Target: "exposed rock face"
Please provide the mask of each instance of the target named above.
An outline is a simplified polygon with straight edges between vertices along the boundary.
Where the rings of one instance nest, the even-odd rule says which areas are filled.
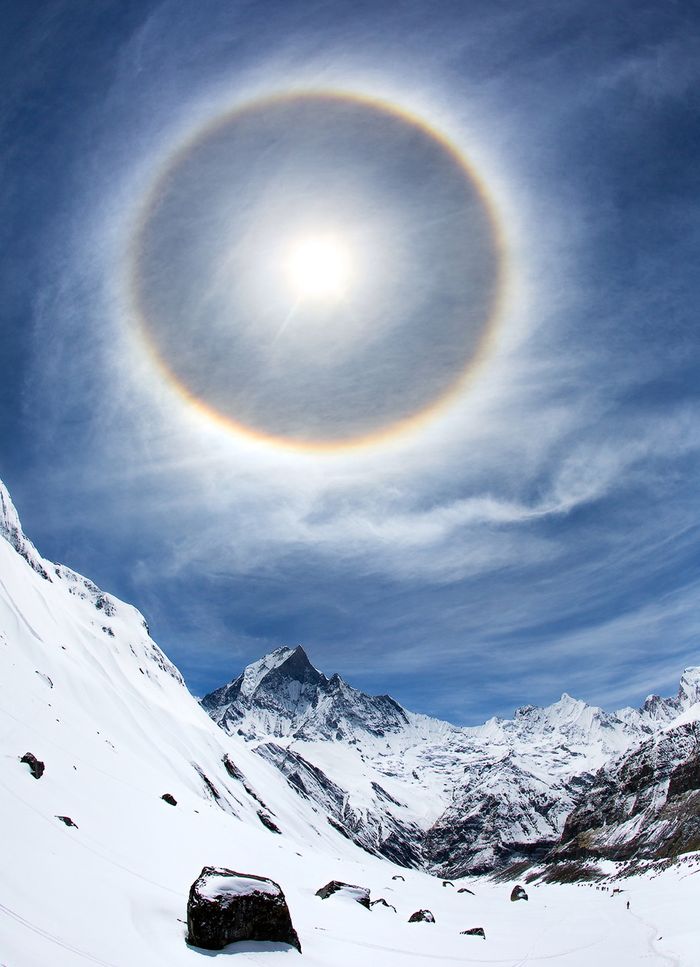
[[[567,818],[561,842],[551,855],[551,859],[605,858],[624,861],[634,858],[659,859],[700,848],[700,722],[694,721],[671,728],[600,770],[589,793]]]
[[[383,898],[379,898],[370,902],[370,908],[374,908],[376,905],[380,905],[389,909],[393,910],[394,913],[396,913],[396,907],[389,903]]]
[[[513,889],[510,896],[510,900],[514,902],[516,901],[523,900],[528,901],[528,896],[524,888],[520,885],[516,885]]]
[[[549,863],[543,873],[537,878],[540,883],[570,883],[593,882],[605,879],[605,874],[602,869],[594,864],[566,861],[562,862]]]
[[[326,775],[324,771],[304,758],[299,752],[273,742],[263,742],[255,749],[258,754],[279,769],[297,794],[320,805],[326,814],[331,825],[368,851],[376,855],[381,855],[403,866],[419,866],[421,862],[420,848],[413,844],[420,843],[423,834],[417,824],[403,821],[391,812],[368,813],[366,809],[354,809],[345,790]]]
[[[56,818],[63,822],[66,826],[71,827],[78,828],[77,824],[73,821],[71,817],[63,815],[57,815]]]
[[[336,894],[339,894],[352,900],[369,909],[370,909],[370,890],[367,888],[333,880],[318,890],[315,895],[323,899],[326,899]]]
[[[44,773],[45,769],[45,765],[43,761],[37,759],[32,752],[26,752],[21,758],[21,762],[28,765],[31,773],[35,779],[40,779]]]
[[[261,810],[259,810],[257,814],[260,821],[264,826],[272,832],[277,834],[281,834],[281,830],[279,828],[268,814]]]
[[[293,925],[284,895],[279,885],[270,879],[236,872],[225,868],[204,867],[190,890],[187,909],[188,944],[210,950],[220,950],[230,943],[244,940],[271,941],[290,944],[301,951],[299,939]]]
[[[435,918],[431,911],[426,909],[422,909],[413,913],[409,918],[409,923],[416,922],[420,922],[435,923]]]
[[[175,798],[170,793],[166,793],[161,796],[161,799],[172,806],[176,806],[177,802]]]
[[[460,932],[463,935],[479,936],[485,939],[485,931],[483,927],[473,927]]]
[[[557,843],[558,833],[587,780],[576,777],[545,780],[524,769],[512,754],[496,762],[478,762],[468,766],[453,801],[425,835],[423,849],[430,858],[433,868],[456,877],[475,873],[482,874],[520,860],[542,858]]]
[[[677,766],[672,772],[670,777],[667,798],[667,802],[680,797],[687,792],[700,789],[700,754],[693,756],[687,761]]]

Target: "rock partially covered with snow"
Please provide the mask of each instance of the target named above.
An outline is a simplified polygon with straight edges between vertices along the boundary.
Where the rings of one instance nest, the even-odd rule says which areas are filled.
[[[420,922],[435,923],[435,918],[431,911],[426,909],[422,909],[413,913],[409,918],[409,923],[416,922]]]
[[[37,759],[33,753],[27,752],[22,756],[20,761],[25,764],[28,765],[31,773],[35,779],[40,779],[45,771],[45,765],[43,761]]]
[[[300,941],[294,928],[283,891],[275,881],[258,876],[238,873],[229,869],[216,867],[204,867],[190,889],[187,910],[188,935],[187,942],[191,945],[210,950],[219,950],[233,942],[247,940],[280,942],[289,944],[301,951]]]
[[[528,896],[524,888],[520,885],[515,885],[511,893],[510,899],[514,902],[520,900],[528,900]]]
[[[333,880],[316,892],[316,896],[325,899],[337,894],[352,900],[369,909],[370,907],[370,890],[367,888]]]
[[[385,908],[393,910],[396,914],[396,907],[389,903],[383,898],[379,898],[370,902],[370,908],[374,908],[376,906],[381,906]]]
[[[473,936],[479,936],[485,939],[485,931],[483,927],[475,927],[464,930],[460,932],[462,935]]]

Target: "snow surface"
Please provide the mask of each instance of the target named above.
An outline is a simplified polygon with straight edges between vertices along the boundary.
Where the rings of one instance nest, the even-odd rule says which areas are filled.
[[[281,890],[273,883],[251,877],[237,876],[212,876],[206,878],[204,883],[199,887],[198,891],[201,896],[211,899],[224,896],[238,896],[251,895],[257,893],[278,896]]]
[[[528,886],[529,902],[510,903],[511,885],[475,879],[462,880],[476,895],[444,889],[440,880],[368,855],[335,831],[318,811],[291,791],[283,776],[239,738],[223,734],[191,697],[176,670],[149,637],[140,613],[68,572],[40,559],[31,564],[7,541],[0,539],[0,820],[4,838],[0,868],[0,964],[10,967],[75,967],[84,963],[113,967],[201,967],[206,956],[264,967],[298,962],[317,967],[425,967],[440,963],[529,965],[544,962],[572,967],[628,967],[639,964],[697,965],[699,948],[700,856],[661,873],[620,881],[624,893],[614,896],[590,886]],[[227,867],[270,878],[282,886],[304,954],[283,945],[251,942],[232,945],[220,956],[190,948],[185,944],[187,891],[204,866]],[[355,903],[331,903],[313,895],[332,878],[368,887],[373,899],[384,897],[397,911],[377,905],[371,912]],[[19,758],[30,750],[47,765],[43,778],[36,780]],[[257,795],[283,832],[276,836],[259,822]],[[432,910],[437,923],[407,923],[410,914],[423,907]],[[221,762],[227,753],[246,782],[231,777]],[[486,940],[459,932],[478,925],[485,929]],[[178,800],[174,808],[160,798],[167,791]],[[64,826],[58,815],[71,816],[78,828]]]

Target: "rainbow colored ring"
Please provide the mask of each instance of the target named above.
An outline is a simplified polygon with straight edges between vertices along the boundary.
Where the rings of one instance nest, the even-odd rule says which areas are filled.
[[[302,89],[270,94],[240,104],[202,125],[170,154],[154,179],[138,212],[128,248],[126,266],[130,307],[138,332],[156,367],[167,384],[196,412],[214,424],[250,441],[307,453],[333,453],[372,446],[420,429],[461,396],[488,355],[503,311],[507,281],[508,264],[505,237],[497,211],[483,181],[453,141],[411,111],[382,99],[343,90]],[[170,175],[191,151],[217,131],[246,113],[272,105],[307,97],[363,105],[401,120],[426,134],[449,154],[475,189],[487,215],[496,257],[496,277],[490,309],[476,349],[457,378],[450,381],[445,390],[419,411],[370,432],[343,439],[304,440],[254,429],[222,413],[195,395],[168,366],[152,337],[147,317],[139,298],[139,263],[140,241],[155,205]]]

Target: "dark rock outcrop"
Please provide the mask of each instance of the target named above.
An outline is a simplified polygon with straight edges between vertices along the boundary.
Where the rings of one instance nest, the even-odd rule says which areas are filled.
[[[442,885],[444,887],[454,887],[454,885],[452,882],[447,880],[443,880]]]
[[[326,899],[338,893],[348,897],[368,909],[370,909],[370,890],[367,888],[333,880],[318,890],[315,895],[323,899]]]
[[[405,882],[405,877],[399,874],[392,876],[392,880]]]
[[[376,905],[380,905],[393,910],[396,914],[396,909],[393,905],[389,903],[383,898],[379,898],[370,902],[370,908],[372,908]]]
[[[77,824],[73,821],[71,817],[63,815],[57,815],[56,818],[63,822],[66,826],[71,827],[78,828]]]
[[[225,754],[222,761],[225,768],[230,777],[241,783],[246,793],[258,803],[263,809],[267,809],[271,812],[264,802],[247,781],[245,776],[235,763],[231,759],[229,755]]]
[[[667,803],[678,798],[687,792],[700,789],[700,752],[685,762],[675,767],[672,772],[670,778],[667,795]]]
[[[260,821],[265,827],[274,833],[281,834],[281,831],[269,815],[262,810],[258,810],[257,814]]]
[[[460,893],[467,893],[473,895],[475,895],[474,891],[471,890],[465,887],[461,888],[459,888],[457,892]]]
[[[510,900],[514,902],[520,900],[528,900],[528,896],[524,888],[520,885],[514,886],[510,896]]]
[[[198,764],[192,763],[193,767],[201,779],[212,798],[216,801],[220,801],[221,797],[220,793],[209,778]]]
[[[422,909],[413,913],[409,918],[409,923],[418,922],[435,923],[435,918],[431,911],[426,909]]]
[[[187,908],[188,944],[208,950],[219,950],[231,943],[244,940],[267,941],[286,943],[301,951],[300,941],[294,928],[283,891],[275,881],[258,876],[238,873],[226,868],[204,867],[190,889]]]
[[[463,935],[479,936],[485,939],[485,931],[483,927],[473,927],[460,932],[462,936]]]
[[[537,875],[538,882],[547,883],[593,882],[605,879],[605,873],[595,864],[575,862],[560,862],[548,864],[542,875]],[[529,883],[531,880],[526,878]]]
[[[166,793],[161,796],[161,799],[172,806],[176,806],[177,802],[175,798],[170,793]]]
[[[237,767],[228,754],[225,754],[222,761],[224,766],[230,777],[238,781],[243,782],[245,778],[241,770]]]
[[[35,779],[40,779],[45,771],[45,766],[44,762],[36,758],[33,753],[27,752],[20,759],[21,762],[28,765],[31,773]]]

